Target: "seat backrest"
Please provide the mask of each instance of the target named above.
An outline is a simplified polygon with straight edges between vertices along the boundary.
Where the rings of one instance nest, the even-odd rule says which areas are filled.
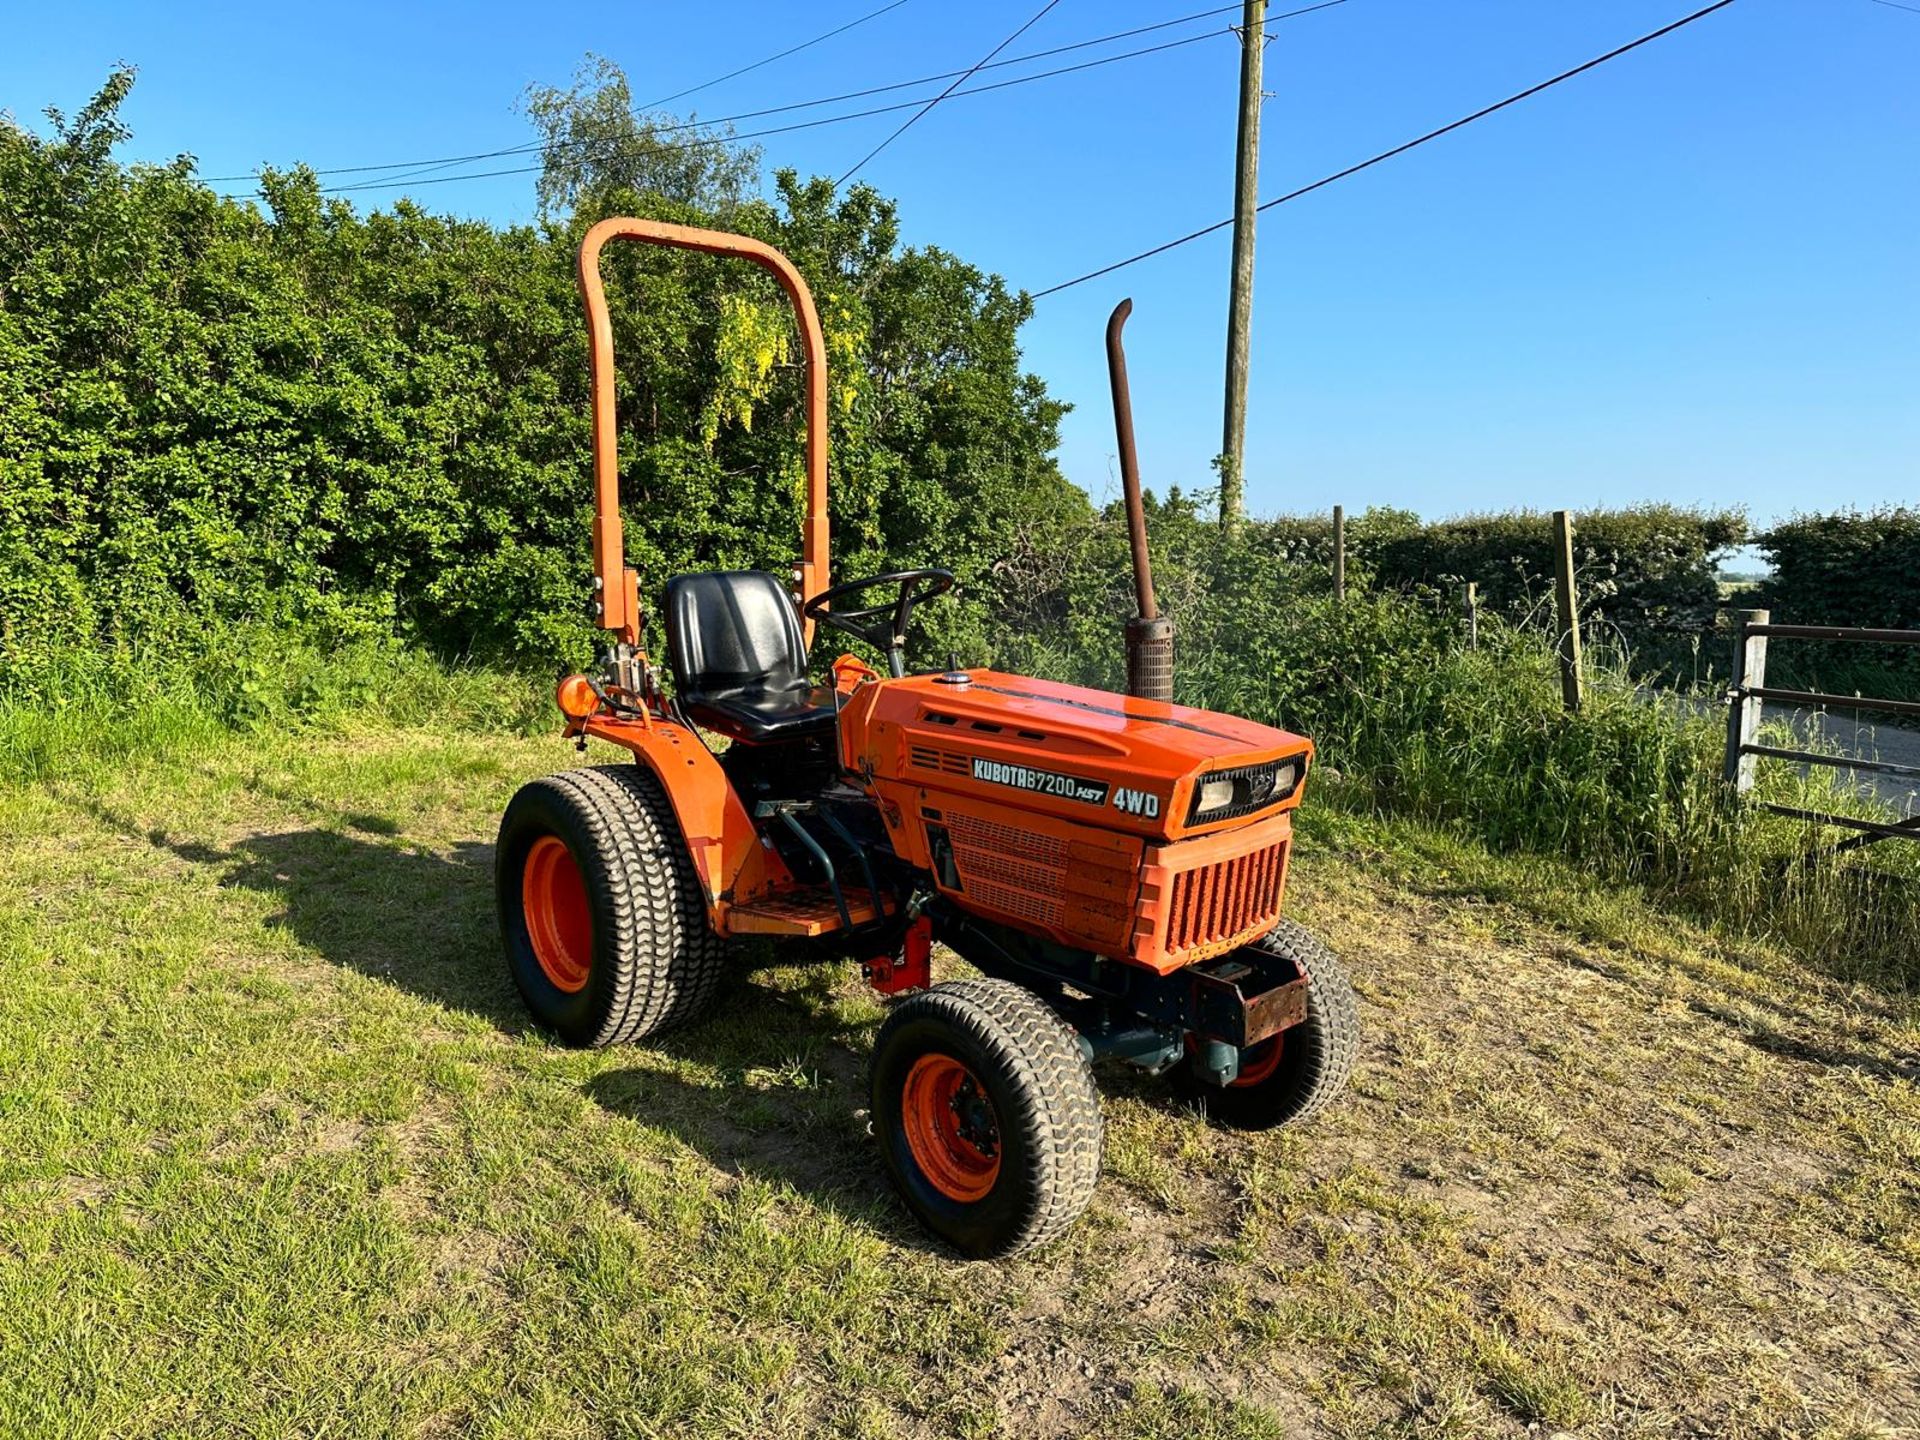
[[[670,661],[680,695],[717,697],[748,690],[786,690],[807,684],[805,644],[796,608],[779,578],[759,570],[684,574],[671,579],[666,587],[664,616]]]

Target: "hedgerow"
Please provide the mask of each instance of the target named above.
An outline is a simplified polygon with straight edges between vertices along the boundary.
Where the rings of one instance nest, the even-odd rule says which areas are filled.
[[[550,666],[588,656],[590,466],[585,331],[572,268],[581,233],[599,214],[624,212],[695,224],[712,218],[696,205],[618,189],[591,191],[567,217],[509,228],[426,213],[409,202],[363,217],[301,170],[265,175],[262,208],[221,198],[194,177],[191,161],[124,167],[112,157],[131,74],[123,71],[71,119],[54,112],[51,137],[0,123],[0,684],[50,696],[76,654],[165,653],[266,624],[334,643],[393,636],[448,658]],[[773,201],[728,202],[726,226],[775,242],[810,276],[832,354],[835,562],[848,575],[937,559],[969,582],[988,572],[1014,531],[1088,511],[1052,459],[1061,407],[1020,364],[1015,335],[1030,306],[998,280],[939,250],[901,248],[892,206],[863,185],[844,192],[783,173]],[[749,267],[641,246],[615,246],[606,263],[620,363],[621,446],[630,556],[651,589],[677,570],[739,565],[785,570],[798,554],[801,500],[799,369],[782,359],[791,322],[770,279]],[[985,634],[977,604],[951,612],[942,641]]]
[[[1741,513],[1649,504],[1618,509],[1581,511],[1573,514],[1575,570],[1583,627],[1619,638],[1651,668],[1669,666],[1715,628],[1720,602],[1718,563],[1746,538],[1747,527]],[[1405,510],[1369,509],[1347,522],[1348,573],[1403,592],[1437,591],[1455,602],[1461,585],[1472,582],[1484,612],[1515,622],[1552,620],[1554,567],[1551,519],[1547,513],[1526,510],[1470,515],[1427,524]],[[1332,562],[1332,528],[1329,516],[1294,516],[1252,527],[1266,536],[1276,553],[1325,573]]]
[[[1774,572],[1762,587],[1756,602],[1770,608],[1775,622],[1920,630],[1920,510],[1893,506],[1875,511],[1796,516],[1772,527],[1756,540]],[[1775,645],[1769,660],[1769,676],[1790,685],[1898,699],[1920,699],[1920,650],[1792,640]]]

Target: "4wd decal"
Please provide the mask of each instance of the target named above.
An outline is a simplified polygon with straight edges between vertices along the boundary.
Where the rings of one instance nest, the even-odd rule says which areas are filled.
[[[1109,790],[1107,783],[1005,762],[976,758],[972,762],[973,779],[1094,805],[1105,804]]]
[[[1161,814],[1161,800],[1158,794],[1122,787],[1114,791],[1112,801],[1115,808],[1125,814],[1155,820]]]

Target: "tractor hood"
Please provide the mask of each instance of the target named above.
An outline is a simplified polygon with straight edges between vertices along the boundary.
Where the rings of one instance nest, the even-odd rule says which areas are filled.
[[[936,791],[953,792],[1161,841],[1227,829],[1297,806],[1313,747],[1304,737],[1233,716],[989,670],[898,678],[861,686],[848,696],[842,719],[843,758],[848,768]]]

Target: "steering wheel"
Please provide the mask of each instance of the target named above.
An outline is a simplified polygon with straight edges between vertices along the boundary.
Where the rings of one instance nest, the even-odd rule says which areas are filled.
[[[956,582],[953,573],[940,568],[923,568],[883,574],[836,585],[806,600],[801,610],[805,618],[855,636],[886,655],[891,676],[898,678],[905,674],[905,647],[908,622],[914,607],[951,590]],[[898,585],[898,594],[891,603],[860,608],[838,609],[838,602],[884,585]]]

